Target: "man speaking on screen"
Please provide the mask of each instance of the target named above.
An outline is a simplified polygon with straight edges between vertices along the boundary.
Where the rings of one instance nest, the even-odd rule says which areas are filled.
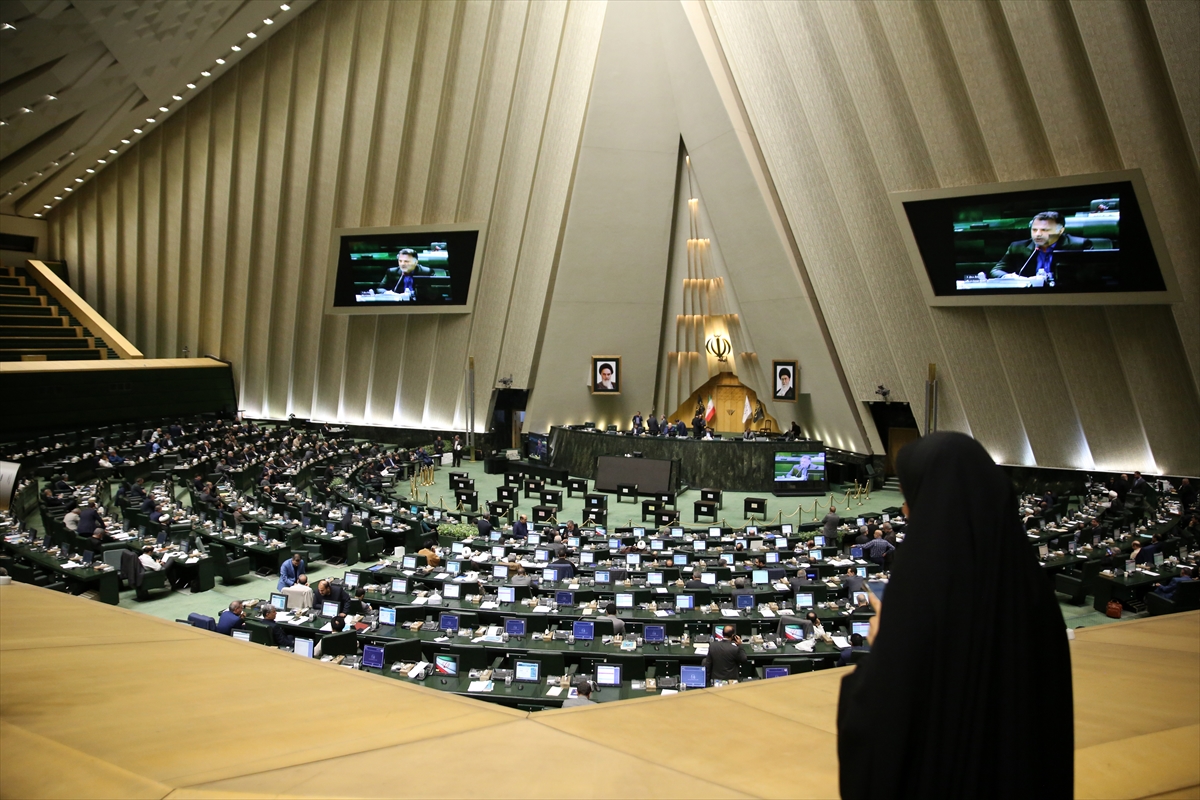
[[[812,468],[811,457],[808,455],[802,455],[798,464],[791,469],[787,476],[790,479],[805,481],[809,480],[808,473]]]
[[[1061,213],[1053,211],[1046,211],[1035,214],[1030,224],[1030,239],[1011,243],[1006,252],[991,271],[992,278],[1043,276],[1048,284],[1052,285],[1055,279],[1053,260],[1057,250],[1091,250],[1094,243],[1089,239],[1066,234]]]
[[[397,258],[397,266],[388,269],[375,292],[378,293],[393,292],[401,295],[400,301],[412,301],[416,299],[414,275],[432,275],[432,269],[419,264],[416,252],[412,249],[404,248],[399,251]]]

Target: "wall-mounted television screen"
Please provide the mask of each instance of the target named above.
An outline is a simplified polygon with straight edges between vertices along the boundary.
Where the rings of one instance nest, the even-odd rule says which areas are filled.
[[[528,435],[527,446],[527,456],[530,461],[534,461],[548,463],[550,459],[548,436],[544,434],[534,434],[532,433]]]
[[[927,299],[933,305],[1072,304],[1157,303],[1176,301],[1179,294],[1139,170],[892,195]]]
[[[482,253],[482,228],[478,225],[442,225],[381,228],[339,229],[333,232],[328,292],[328,313],[369,314],[402,312],[433,313],[464,313],[471,310],[478,261]]]
[[[825,469],[826,452],[822,451],[808,451],[782,452],[774,453],[774,481],[777,486],[800,484],[822,483],[826,480]]]

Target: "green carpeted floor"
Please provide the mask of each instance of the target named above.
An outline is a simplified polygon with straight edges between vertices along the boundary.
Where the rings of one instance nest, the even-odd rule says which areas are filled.
[[[121,592],[120,606],[169,619],[186,619],[189,613],[196,612],[214,616],[234,599],[267,598],[276,585],[277,577],[263,578],[253,574],[224,586],[219,579],[214,590],[196,594],[185,591],[157,592],[147,601],[137,602],[132,590]],[[778,498],[768,494],[726,491],[723,495],[721,523],[726,526],[741,527],[752,522],[743,516],[743,500],[748,497],[766,497],[769,522],[812,522],[815,515],[818,520],[828,512],[830,496],[798,498]],[[898,492],[881,490],[850,500],[849,506],[844,504],[844,491],[833,493],[838,515],[848,517],[900,506],[903,499]],[[486,475],[482,462],[465,462],[460,469],[474,479],[482,507],[487,500],[496,498],[496,488],[503,484],[503,475]],[[1082,606],[1060,604],[1067,626],[1073,628],[1095,625],[1115,621],[1094,610],[1089,602]],[[454,496],[449,487],[449,468],[438,468],[434,485],[419,489],[419,499],[441,506],[454,505]],[[610,526],[641,525],[641,505],[630,502],[618,503],[611,494],[608,508]],[[558,520],[582,522],[585,517],[582,497],[567,498],[564,490],[564,506]],[[686,526],[693,526],[692,505],[699,498],[699,489],[693,489],[680,495],[676,505]],[[341,575],[346,568],[314,564],[308,570],[311,579]],[[533,499],[524,499],[523,494],[517,511],[532,515]],[[187,493],[180,490],[180,501],[188,504]],[[407,493],[408,483],[398,489]]]

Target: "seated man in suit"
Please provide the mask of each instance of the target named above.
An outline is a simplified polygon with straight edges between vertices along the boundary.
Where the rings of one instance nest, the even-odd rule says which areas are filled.
[[[861,634],[854,633],[849,637],[850,647],[842,649],[837,665],[839,667],[844,667],[850,665],[852,655],[855,651],[866,652],[870,652],[870,646],[865,641]]]
[[[618,617],[616,603],[609,602],[605,608],[605,618],[612,622],[614,635],[624,635],[626,630],[624,621]]]
[[[519,517],[517,522],[513,524],[512,534],[514,538],[525,539],[529,532],[527,519],[527,515],[521,514]]]
[[[1176,591],[1180,585],[1194,580],[1192,573],[1192,568],[1185,567],[1180,570],[1180,575],[1171,579],[1168,583],[1159,585],[1154,591],[1157,594],[1168,600],[1172,600]]]
[[[816,583],[808,577],[806,568],[802,567],[797,570],[795,577],[789,578],[789,583],[792,593],[795,594],[805,590],[805,587],[811,587]]]
[[[559,580],[566,580],[574,577],[575,573],[574,565],[568,558],[565,550],[553,561],[548,566],[554,569]]]
[[[709,586],[703,582],[701,578],[702,574],[702,569],[697,568],[693,571],[691,579],[685,582],[685,589],[705,589]]]
[[[245,612],[241,601],[235,600],[230,603],[228,609],[222,611],[217,622],[216,632],[226,635],[231,635],[233,630],[243,628],[245,624]]]
[[[281,590],[288,597],[287,608],[292,609],[306,609],[313,607],[314,594],[312,589],[308,584],[307,574],[300,574],[297,578],[296,583]]]
[[[275,621],[276,613],[276,609],[272,606],[268,604],[262,609],[262,618],[268,628],[271,640],[274,646],[290,648],[294,646],[294,636],[287,633]]]
[[[388,269],[375,291],[381,293],[389,291],[408,296],[406,299],[416,300],[416,288],[413,275],[432,275],[434,270],[418,263],[418,259],[415,249],[405,248],[399,251],[397,258],[397,266]]]
[[[864,591],[863,587],[866,583],[867,579],[858,575],[855,567],[849,567],[846,571],[845,575],[841,578],[841,585],[847,587],[848,591],[848,597],[852,599],[856,593]]]
[[[338,605],[339,616],[345,616],[347,606],[350,601],[350,597],[341,584],[334,584],[327,580],[320,580],[317,585],[317,591],[314,600],[314,604],[321,604],[325,602],[336,602]]]
[[[723,630],[723,639],[717,639],[710,643],[708,653],[702,662],[712,680],[737,680],[739,676],[739,665],[748,661],[748,657],[742,648],[740,636],[736,635],[734,626],[726,625]]]
[[[1094,243],[1089,239],[1066,235],[1062,215],[1055,211],[1046,211],[1035,214],[1030,224],[1030,239],[1012,242],[1006,252],[991,271],[992,278],[1018,277],[1033,277],[1043,273],[1049,283],[1055,280],[1054,265],[1054,253],[1058,250],[1091,250]]]

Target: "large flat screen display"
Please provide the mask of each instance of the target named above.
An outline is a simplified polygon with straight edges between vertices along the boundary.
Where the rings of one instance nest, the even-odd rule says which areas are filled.
[[[1170,268],[1164,268],[1165,253],[1138,170],[1117,173],[896,195],[902,216],[927,297],[933,305],[966,305],[1171,302],[1177,292]]]
[[[826,480],[825,469],[826,452],[822,451],[807,451],[785,452],[781,451],[774,454],[774,481],[777,487],[791,486],[802,489],[805,485],[822,484]]]
[[[333,313],[366,314],[391,313],[443,313],[466,312],[470,310],[477,264],[482,251],[482,229],[477,224],[385,228],[335,229],[332,245],[328,312]]]

